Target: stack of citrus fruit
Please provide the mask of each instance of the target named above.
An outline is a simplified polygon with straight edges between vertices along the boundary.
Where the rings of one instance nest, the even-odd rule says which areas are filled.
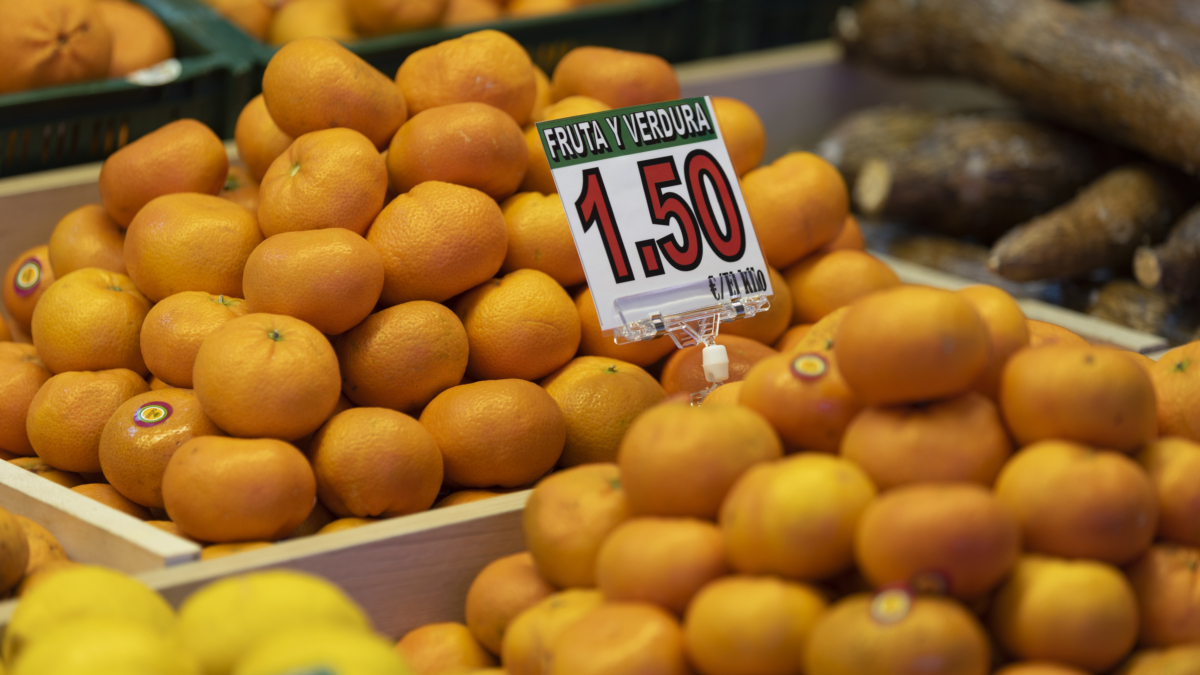
[[[793,347],[757,362],[729,402],[663,403],[639,415],[619,444],[616,461],[569,468],[543,479],[533,490],[522,516],[527,552],[497,560],[479,572],[466,596],[465,623],[434,623],[405,634],[396,646],[418,673],[600,674],[637,673],[868,675],[891,673],[1040,675],[1200,673],[1200,601],[1195,591],[1195,571],[1200,562],[1200,444],[1191,400],[1200,392],[1194,373],[1200,342],[1171,351],[1156,363],[1141,356],[1084,343],[1030,346],[1027,323],[1014,299],[988,286],[954,292],[904,285],[870,294],[818,320]]]
[[[280,50],[264,72],[263,94],[244,107],[236,131],[242,166],[231,167],[218,137],[193,119],[173,122],[116,152],[101,168],[100,202],[65,214],[46,245],[24,252],[8,267],[3,300],[21,341],[2,364],[0,447],[14,460],[78,492],[168,531],[206,544],[206,558],[428,509],[447,492],[446,505],[531,485],[554,467],[612,460],[632,420],[675,390],[642,368],[667,355],[669,341],[619,348],[601,337],[559,196],[523,189],[531,155],[527,140],[534,119],[679,97],[674,70],[658,57],[597,48],[575,49],[548,81],[517,42],[497,31],[481,31],[416,52],[390,80],[330,38],[297,39]],[[720,100],[740,167],[759,163],[765,142],[760,123],[743,103]]]

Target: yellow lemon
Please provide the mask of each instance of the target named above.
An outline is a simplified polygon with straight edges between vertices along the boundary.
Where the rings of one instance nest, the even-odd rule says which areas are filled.
[[[13,665],[12,675],[106,675],[120,673],[131,675],[201,675],[198,663],[182,651],[175,640],[141,623],[124,619],[98,618],[92,617],[66,622],[48,631],[27,646]]]
[[[275,570],[219,580],[195,592],[180,607],[179,632],[183,648],[197,658],[208,675],[227,675],[242,658],[267,638],[296,627],[310,627],[328,630],[339,628],[366,634],[370,631],[369,620],[360,607],[337,586],[317,577],[293,571]]]
[[[13,614],[4,634],[2,646],[3,659],[11,665],[26,646],[65,623],[77,619],[126,620],[140,624],[162,635],[169,635],[175,624],[174,612],[161,596],[140,582],[119,572],[96,566],[82,565],[53,574],[26,592]]]
[[[414,671],[394,649],[392,643],[380,637],[351,629],[344,628],[308,626],[289,629],[262,641],[236,665],[232,675],[279,675],[285,673],[309,673],[317,675],[414,675]]]

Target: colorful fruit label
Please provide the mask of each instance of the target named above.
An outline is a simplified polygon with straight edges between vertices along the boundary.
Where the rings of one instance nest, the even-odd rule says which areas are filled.
[[[166,402],[150,402],[139,407],[135,412],[133,418],[135,425],[143,428],[156,426],[166,421],[171,415],[173,411],[172,407]]]
[[[869,611],[872,618],[882,624],[893,624],[899,622],[907,616],[911,608],[913,596],[906,588],[888,588],[877,593],[872,600]]]
[[[792,373],[801,380],[809,381],[819,379],[828,371],[829,365],[825,357],[816,353],[805,353],[797,356],[793,359],[791,366]]]
[[[603,330],[607,331],[660,314],[684,314],[747,297],[772,295],[766,265],[708,97],[630,107],[537,123],[537,130],[567,215]]]
[[[33,294],[38,288],[42,275],[42,267],[40,263],[37,259],[31,258],[23,262],[18,269],[13,282],[14,290],[18,296],[24,297]]]

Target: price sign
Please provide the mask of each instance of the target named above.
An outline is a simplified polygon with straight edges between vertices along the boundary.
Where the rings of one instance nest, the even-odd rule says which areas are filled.
[[[639,106],[538,123],[537,128],[579,252],[603,331],[613,330],[627,322],[647,319],[651,312],[684,313],[718,305],[734,296],[771,295],[769,275],[708,97]]]

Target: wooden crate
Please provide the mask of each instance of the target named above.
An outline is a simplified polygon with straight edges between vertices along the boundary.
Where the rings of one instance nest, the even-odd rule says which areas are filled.
[[[260,569],[289,568],[321,574],[344,587],[368,611],[380,631],[393,637],[429,621],[461,620],[466,589],[478,570],[495,558],[524,550],[519,519],[528,491],[380,522],[354,530],[284,542],[272,547],[211,561],[182,563],[166,551],[179,540],[126,516],[51,484],[33,485],[33,476],[0,466],[0,505],[45,521],[93,518],[112,525],[57,525],[64,533],[80,527],[68,548],[79,559],[105,563],[128,555],[153,563],[153,554],[161,555],[161,568],[138,575],[176,605],[197,587],[221,577]],[[887,102],[924,103],[947,109],[964,109],[1003,102],[979,87],[946,81],[903,82],[841,63],[837,48],[829,42],[712,62],[686,65],[679,69],[684,95],[726,95],[743,99],[758,109],[769,131],[768,161],[792,150],[808,147],[840,116],[861,106]],[[98,164],[0,181],[0,259],[8,261],[22,250],[45,242],[58,218],[73,208],[98,201]],[[1028,316],[1061,325],[1091,340],[1146,353],[1165,347],[1163,339],[1036,301],[1020,301]],[[955,289],[973,282],[881,255],[905,281]],[[15,603],[0,603],[0,628],[6,624]],[[142,553],[100,553],[100,548],[118,551],[141,547]]]

